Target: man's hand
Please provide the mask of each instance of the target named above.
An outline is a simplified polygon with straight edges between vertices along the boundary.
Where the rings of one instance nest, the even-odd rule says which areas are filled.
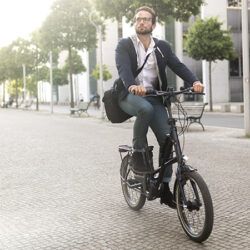
[[[141,96],[145,96],[146,92],[146,88],[144,86],[138,85],[131,85],[128,89],[129,92],[136,95]]]
[[[199,81],[197,81],[193,83],[193,88],[194,92],[203,93],[204,87],[204,85]]]

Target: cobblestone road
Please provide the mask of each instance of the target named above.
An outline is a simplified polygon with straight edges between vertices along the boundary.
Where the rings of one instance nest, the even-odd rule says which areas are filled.
[[[243,139],[243,130],[208,127],[205,133],[198,128],[190,129],[186,136],[185,152],[189,155],[190,163],[197,167],[209,186],[214,203],[215,215],[214,231],[208,240],[202,244],[197,244],[189,240],[185,235],[178,220],[176,212],[160,204],[158,200],[147,202],[142,210],[138,212],[130,211],[123,198],[120,185],[119,172],[120,159],[117,150],[118,144],[130,144],[132,123],[113,125],[94,118],[74,118],[64,115],[52,115],[30,111],[0,110],[0,168],[1,172],[0,193],[0,250],[63,249],[67,250],[76,249],[205,249],[250,249],[250,198],[249,194],[250,186],[249,182],[250,176],[249,170],[250,164],[250,139]],[[150,133],[149,140],[154,144],[153,137]]]

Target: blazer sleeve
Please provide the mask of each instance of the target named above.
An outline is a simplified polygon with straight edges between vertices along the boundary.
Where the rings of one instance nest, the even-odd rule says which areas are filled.
[[[118,44],[115,51],[115,57],[116,65],[118,72],[119,76],[123,82],[124,86],[127,88],[132,85],[135,84],[135,79],[132,70],[132,64],[130,54],[129,56],[128,46],[126,46],[127,39],[121,39]]]
[[[187,83],[187,85],[191,87],[195,81],[198,81],[198,78],[182,63],[173,52],[169,44],[165,42],[166,48],[166,59],[167,65],[170,69]]]

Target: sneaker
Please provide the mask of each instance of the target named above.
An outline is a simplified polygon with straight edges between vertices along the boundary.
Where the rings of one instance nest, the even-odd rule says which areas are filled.
[[[132,155],[131,164],[133,170],[137,173],[145,173],[152,172],[152,171],[147,154],[147,152],[143,151],[134,151]]]
[[[160,203],[163,204],[163,203],[173,209],[176,209],[176,205],[173,194],[172,193],[170,190],[169,185],[168,183],[163,183],[160,190]]]

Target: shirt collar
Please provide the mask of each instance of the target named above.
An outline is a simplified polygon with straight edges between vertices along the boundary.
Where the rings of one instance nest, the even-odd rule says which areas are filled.
[[[138,46],[141,44],[143,46],[142,42],[141,42],[136,34],[135,34],[131,36],[132,39],[136,44]],[[151,50],[149,51],[153,50],[154,46],[155,46],[155,42],[152,36],[151,35],[151,40],[148,50]]]

